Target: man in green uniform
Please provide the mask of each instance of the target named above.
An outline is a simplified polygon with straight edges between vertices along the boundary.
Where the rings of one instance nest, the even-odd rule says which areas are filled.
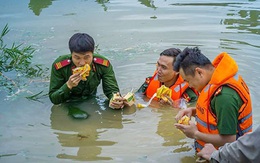
[[[95,46],[94,39],[86,33],[76,33],[70,38],[69,43],[69,47],[71,54],[58,57],[54,62],[52,66],[50,82],[49,93],[49,98],[53,104],[58,104],[73,100],[83,100],[91,96],[96,96],[97,89],[102,79],[102,85],[104,94],[110,99],[113,97],[113,94],[119,92],[119,88],[116,80],[112,65],[110,63],[106,58],[100,55],[93,54]],[[82,81],[82,74],[78,73],[73,74],[72,70],[77,67],[81,67],[87,64],[90,66],[90,71],[86,81]],[[120,96],[115,100],[110,100],[110,107],[116,109],[123,108],[124,106],[123,98]]]
[[[192,48],[187,47],[178,56],[174,65],[174,69],[180,73],[184,80],[188,82],[190,86],[194,88],[200,93],[195,107],[191,107],[186,109],[180,110],[175,117],[177,121],[185,115],[190,117],[193,116],[196,118],[196,124],[190,121],[189,125],[177,124],[176,122],[175,126],[182,131],[187,137],[195,139],[195,148],[198,153],[203,148],[206,143],[211,143],[217,148],[224,145],[225,143],[229,143],[234,141],[238,138],[251,131],[252,131],[252,108],[250,92],[244,80],[238,73],[238,66],[233,58],[228,53],[224,52],[220,53],[212,62],[204,55],[201,52],[198,47]]]

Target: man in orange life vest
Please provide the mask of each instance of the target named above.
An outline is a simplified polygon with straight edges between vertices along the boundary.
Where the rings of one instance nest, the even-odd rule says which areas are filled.
[[[174,124],[178,129],[182,130],[187,137],[195,139],[195,148],[198,153],[204,146],[206,143],[212,143],[217,148],[224,145],[226,143],[235,141],[239,137],[252,130],[252,108],[249,90],[246,84],[242,78],[238,73],[238,67],[235,61],[225,52],[219,54],[211,64],[210,60],[207,57],[203,55],[199,49],[196,47],[194,48],[186,48],[176,59],[174,67],[175,71],[179,71],[184,80],[188,82],[190,86],[196,89],[200,93],[197,102],[196,107],[180,110],[174,119],[179,120],[182,116],[186,115],[190,117],[195,115],[197,124],[190,122],[190,125]]]
[[[160,56],[157,62],[157,68],[152,77],[148,77],[143,85],[139,88],[138,92],[140,92],[144,94],[150,99],[161,85],[164,85],[172,90],[172,97],[168,97],[168,100],[169,98],[171,104],[174,104],[174,101],[181,100],[179,99],[183,98],[188,102],[193,102],[197,100],[197,96],[196,91],[190,88],[187,82],[184,81],[179,74],[179,73],[173,70],[173,65],[175,61],[176,56],[181,52],[181,50],[176,48],[169,48],[160,53]],[[163,102],[163,100],[160,101]]]

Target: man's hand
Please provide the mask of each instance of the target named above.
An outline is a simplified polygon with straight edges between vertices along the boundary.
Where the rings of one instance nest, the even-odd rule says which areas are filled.
[[[189,125],[187,125],[176,123],[174,124],[176,128],[177,128],[183,132],[187,137],[195,139],[195,136],[196,132],[199,132],[195,123],[190,121],[189,120]]]
[[[193,115],[193,111],[195,111],[195,108],[192,107],[192,108],[183,109],[179,111],[177,115],[175,116],[175,120],[178,122],[184,115],[188,115],[186,116],[191,117]]]
[[[197,155],[206,159],[209,160],[211,159],[211,154],[215,151],[216,151],[215,147],[211,144],[207,143],[207,145],[206,143],[204,147],[199,153],[198,151]]]
[[[173,104],[173,100],[171,99],[172,98],[167,95],[164,95],[164,98],[162,99],[160,99],[160,103],[163,104],[168,104],[172,106]]]
[[[80,73],[76,73],[78,74],[74,74],[70,76],[68,81],[66,83],[69,89],[73,89],[71,88],[76,87],[81,80],[81,78]]]
[[[120,109],[124,107],[124,101],[125,99],[121,96],[119,92],[115,94],[117,95],[113,97],[110,99],[109,107],[113,108],[114,109]]]

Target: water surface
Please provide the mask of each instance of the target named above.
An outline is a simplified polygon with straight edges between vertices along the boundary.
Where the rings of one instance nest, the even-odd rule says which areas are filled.
[[[32,46],[37,49],[34,55],[33,62],[49,67],[57,56],[69,53],[68,46],[68,40],[76,32],[85,32],[93,36],[98,47],[98,51],[109,59],[113,65],[121,91],[123,95],[132,89],[137,90],[144,81],[145,77],[152,75],[160,52],[167,48],[174,47],[183,48],[197,46],[212,60],[223,51],[228,52],[237,62],[240,72],[250,88],[253,103],[254,127],[260,124],[259,102],[260,90],[258,85],[260,73],[259,65],[260,61],[260,25],[259,20],[260,2],[256,0],[244,1],[217,1],[213,2],[208,0],[196,1],[141,0],[137,1],[127,0],[99,0],[95,1],[83,0],[72,1],[68,0],[45,1],[35,0],[20,1],[16,0],[0,0],[1,4],[0,11],[0,24],[1,30],[7,22],[11,31],[5,38],[5,42],[10,45],[14,42]],[[0,90],[1,103],[0,122],[0,162],[79,162],[83,161],[112,162],[194,162],[195,158],[193,147],[193,140],[187,138],[173,126],[175,122],[173,118],[177,113],[178,109],[159,105],[156,101],[148,108],[138,109],[133,106],[117,111],[108,108],[101,88],[99,88],[98,97],[75,105],[88,112],[91,116],[86,120],[76,120],[67,115],[68,111],[65,105],[53,106],[47,97],[42,97],[39,102],[26,99],[25,97],[39,91],[48,92],[48,79],[32,82],[32,83],[16,92],[10,94],[4,90]],[[137,96],[137,102],[143,102],[148,99]]]

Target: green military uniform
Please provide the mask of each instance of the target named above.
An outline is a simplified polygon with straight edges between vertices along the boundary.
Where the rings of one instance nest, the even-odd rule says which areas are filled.
[[[190,88],[187,88],[184,93],[188,94],[183,98],[185,99],[189,99],[189,103],[195,103],[197,101],[198,97],[196,93]]]
[[[227,86],[221,86],[216,92],[210,103],[211,108],[213,113],[216,115],[218,122],[217,126],[218,130],[221,135],[233,135],[237,133],[237,126],[238,122],[239,110],[243,104],[243,102],[241,98],[237,92],[233,89]]]
[[[76,99],[78,100],[87,98],[91,96],[96,96],[97,89],[102,79],[102,85],[104,94],[110,99],[112,98],[114,92],[119,92],[119,89],[112,66],[106,58],[100,55],[94,54],[92,64],[90,65],[91,69],[86,81],[80,81],[78,86],[72,88],[71,90],[68,88],[66,83],[72,74],[72,69],[76,67],[72,61],[71,55],[64,55],[55,60],[52,66],[50,82],[49,93],[49,97],[53,104],[59,104],[67,101]]]

